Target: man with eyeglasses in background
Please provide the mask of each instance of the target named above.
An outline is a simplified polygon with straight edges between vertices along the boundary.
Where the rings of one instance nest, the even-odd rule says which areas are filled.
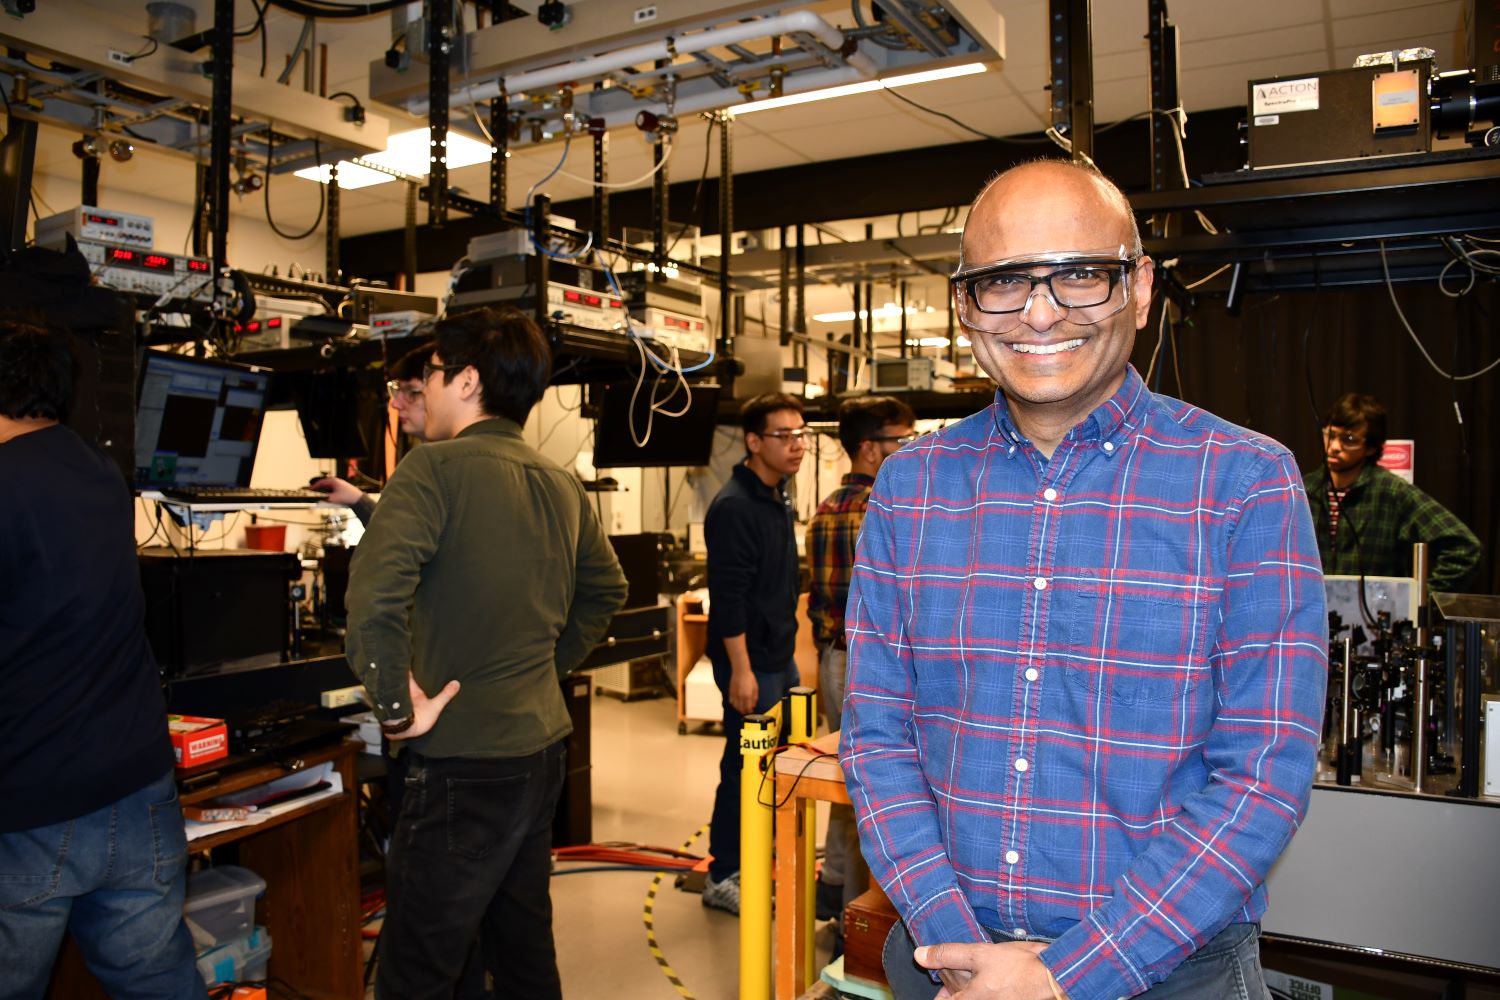
[[[1426,493],[1377,464],[1387,438],[1387,413],[1372,395],[1348,392],[1333,404],[1324,422],[1324,462],[1306,473],[1304,481],[1316,527],[1324,573],[1406,577],[1412,574],[1412,546],[1419,541],[1429,544],[1429,587],[1435,591],[1460,592],[1481,558],[1479,539],[1454,515]]]
[[[625,576],[578,479],[524,442],[521,429],[551,380],[552,349],[535,322],[515,310],[481,308],[447,316],[435,325],[433,351],[422,369],[429,444],[413,451],[394,473],[351,564],[346,659],[370,694],[382,731],[407,759],[406,792],[387,858],[387,914],[381,932],[375,987],[378,1000],[453,996],[479,937],[479,955],[500,997],[561,998],[549,893],[552,820],[566,771],[566,737],[573,727],[559,681],[582,662],[627,596]]]
[[[801,401],[786,393],[756,395],[742,406],[741,419],[747,455],[711,502],[704,523],[709,598],[707,651],[723,701],[724,746],[710,829],[711,858],[701,904],[739,915],[741,726],[744,716],[767,711],[800,681],[794,658],[799,572],[792,505],[786,489],[787,480],[797,472],[805,455],[807,434]]]
[[[885,965],[895,996],[1003,1000],[1268,997],[1258,961],[1258,922],[1266,907],[1264,879],[1305,815],[1315,768],[1326,675],[1324,597],[1311,520],[1294,458],[1282,445],[1184,403],[1152,394],[1128,362],[1137,332],[1147,321],[1154,275],[1125,196],[1093,168],[1057,160],[1027,163],[1002,174],[982,191],[968,217],[953,285],[957,309],[979,364],[1000,386],[993,406],[898,451],[883,464],[864,521],[847,611],[849,667],[841,756],[867,862],[902,917],[886,942]]]
[[[845,608],[857,541],[875,477],[887,457],[915,439],[915,415],[908,404],[892,396],[859,396],[843,401],[838,412],[839,439],[851,465],[838,487],[823,500],[807,527],[806,548],[810,577],[808,613],[819,654],[819,702],[831,732],[839,729],[846,674]],[[858,859],[852,808],[838,803],[831,805],[825,838],[824,860],[817,879],[817,918],[839,920],[847,903],[866,889],[867,875]]]
[[[390,406],[397,414],[400,432],[425,441],[426,411],[423,396],[424,391],[423,366],[431,356],[434,345],[432,341],[427,341],[401,356],[389,370],[390,378],[386,385]],[[375,499],[344,479],[333,477],[318,477],[311,481],[308,488],[328,494],[328,502],[350,507],[362,525],[367,525],[375,507]]]

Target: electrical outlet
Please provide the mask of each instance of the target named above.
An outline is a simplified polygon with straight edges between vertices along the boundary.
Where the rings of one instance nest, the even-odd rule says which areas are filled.
[[[107,58],[112,63],[123,66],[129,66],[133,61],[130,54],[119,50],[109,49],[107,52]]]
[[[633,23],[636,25],[646,24],[656,20],[658,15],[657,5],[649,5],[634,10],[633,15]]]
[[[320,702],[323,708],[336,708],[365,703],[364,688],[358,684],[343,688],[323,691],[320,695]]]

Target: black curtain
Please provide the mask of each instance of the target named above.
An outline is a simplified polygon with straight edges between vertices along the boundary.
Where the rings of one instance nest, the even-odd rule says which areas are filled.
[[[1485,553],[1470,588],[1483,593],[1500,593],[1500,565],[1494,551],[1500,524],[1496,446],[1500,415],[1500,367],[1474,380],[1452,381],[1432,370],[1400,322],[1385,285],[1368,287],[1287,292],[1245,297],[1239,317],[1228,316],[1222,297],[1200,298],[1179,324],[1170,324],[1151,379],[1152,387],[1279,440],[1292,449],[1304,471],[1321,462],[1320,419],[1336,396],[1349,391],[1369,392],[1381,400],[1389,414],[1388,437],[1415,439],[1415,483],[1463,520],[1480,539]],[[1433,284],[1397,285],[1394,292],[1406,316],[1435,362],[1450,374],[1465,375],[1500,358],[1500,292],[1491,281],[1456,299],[1445,296]],[[1157,344],[1161,307],[1158,301],[1138,338],[1132,360],[1144,377]],[[1450,288],[1464,285],[1450,275]]]

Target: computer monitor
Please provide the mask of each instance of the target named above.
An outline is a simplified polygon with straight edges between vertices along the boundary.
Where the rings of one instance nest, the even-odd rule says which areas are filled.
[[[599,393],[600,411],[594,430],[594,465],[596,469],[646,467],[699,466],[708,464],[711,457],[720,387],[716,384],[692,385],[685,415],[677,416],[649,412],[654,380],[649,378],[637,394],[635,380],[603,385]],[[682,410],[685,399],[680,385],[666,384],[658,387],[656,395],[660,405],[673,414]],[[630,418],[632,394],[635,395],[633,437]],[[636,438],[646,437],[645,445],[637,445]]]
[[[148,350],[144,351],[136,411],[134,487],[139,491],[189,485],[249,487],[271,382],[270,370],[218,360],[206,360]]]

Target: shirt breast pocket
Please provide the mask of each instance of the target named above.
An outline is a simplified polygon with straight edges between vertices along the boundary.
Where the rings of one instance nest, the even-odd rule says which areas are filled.
[[[1134,707],[1188,708],[1205,691],[1210,672],[1208,664],[1210,601],[1205,597],[1133,592],[1116,589],[1082,593],[1068,619],[1070,661],[1064,670],[1072,697]]]

